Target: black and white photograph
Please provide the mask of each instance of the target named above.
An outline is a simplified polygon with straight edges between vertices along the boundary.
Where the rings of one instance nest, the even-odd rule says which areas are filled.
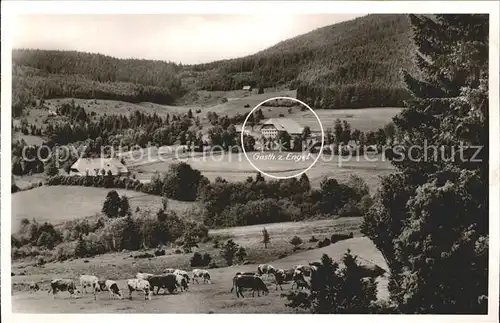
[[[401,1],[341,2],[271,1],[144,2],[144,8],[139,1],[45,1],[2,1],[1,256],[2,321],[15,323],[17,314],[431,314],[429,321],[464,321],[499,322],[499,305],[499,48],[499,2],[407,2]]]

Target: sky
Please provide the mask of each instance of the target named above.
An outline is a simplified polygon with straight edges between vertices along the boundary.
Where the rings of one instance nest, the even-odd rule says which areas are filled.
[[[194,64],[249,55],[292,37],[303,34],[318,28],[362,16],[358,14],[275,15],[187,15],[183,14],[133,15],[38,15],[17,16],[14,20],[12,43],[13,48],[27,48],[73,50],[104,54],[120,58],[135,58],[171,61],[186,64]]]

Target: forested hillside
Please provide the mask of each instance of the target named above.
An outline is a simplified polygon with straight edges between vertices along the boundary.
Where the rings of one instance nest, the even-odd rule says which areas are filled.
[[[176,99],[191,91],[199,89],[220,91],[239,89],[244,85],[265,86],[287,85],[297,89],[297,97],[318,108],[331,108],[381,106],[402,106],[402,100],[408,96],[401,83],[400,72],[402,68],[415,73],[411,53],[414,49],[408,19],[405,15],[370,15],[318,29],[282,42],[255,54],[241,58],[196,65],[180,65],[169,62],[132,59],[118,59],[103,55],[70,51],[14,50],[13,61],[14,113],[31,96],[39,98],[71,97],[82,98],[112,99],[132,102],[147,101],[164,104],[175,104]]]
[[[371,15],[317,29],[309,33],[284,41],[268,49],[247,57],[195,66],[194,70],[208,70],[212,77],[200,79],[200,87],[210,90],[225,90],[239,87],[246,83],[262,83],[266,86],[273,86],[277,84],[289,84],[298,90],[297,97],[318,108],[364,107],[371,106],[402,106],[402,99],[407,98],[407,93],[403,86],[400,72],[402,68],[416,73],[411,57],[415,48],[411,38],[411,33],[407,16],[403,15]]]

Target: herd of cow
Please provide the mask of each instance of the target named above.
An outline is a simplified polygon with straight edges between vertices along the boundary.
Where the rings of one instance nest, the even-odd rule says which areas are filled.
[[[256,291],[259,297],[261,292],[268,295],[269,291],[263,279],[265,274],[268,279],[273,276],[276,285],[276,289],[281,288],[283,283],[293,281],[292,288],[296,285],[297,289],[306,288],[310,286],[310,282],[311,273],[318,268],[319,263],[312,263],[308,265],[297,265],[290,269],[280,269],[268,264],[259,265],[256,272],[237,272],[233,278],[233,284],[231,289],[231,293],[236,289],[237,297],[244,297],[243,292],[244,289],[251,289],[253,297]],[[190,275],[186,271],[172,268],[168,268],[161,274],[137,273],[136,277],[127,280],[127,286],[129,293],[129,299],[132,299],[132,292],[135,291],[144,293],[145,300],[151,300],[151,294],[158,294],[161,289],[172,294],[176,291],[186,291],[189,287],[190,280],[199,283],[201,279],[205,283],[212,283],[210,273],[204,269],[194,269]],[[123,299],[123,295],[116,281],[107,279],[101,280],[97,277],[93,275],[81,275],[79,279],[80,288],[77,288],[76,282],[72,279],[65,279],[61,278],[53,279],[50,283],[49,294],[52,292],[54,299],[57,292],[67,291],[71,297],[77,297],[82,291],[87,294],[87,288],[91,289],[95,300],[97,300],[98,293],[104,291],[109,292],[111,298]],[[40,289],[38,283],[32,282],[29,287],[31,291],[38,291]]]

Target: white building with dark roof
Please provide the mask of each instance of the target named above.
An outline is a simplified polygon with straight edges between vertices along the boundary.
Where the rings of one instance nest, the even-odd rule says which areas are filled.
[[[126,166],[118,160],[113,158],[79,158],[70,168],[70,175],[89,176],[97,176],[102,175],[102,171],[103,169],[107,175],[109,170],[113,176],[117,176],[124,175],[128,174],[129,172]]]
[[[276,138],[280,132],[287,132],[290,136],[294,136],[301,135],[304,129],[300,124],[293,120],[288,118],[273,118],[266,121],[261,128],[261,133],[263,137],[270,138]]]

